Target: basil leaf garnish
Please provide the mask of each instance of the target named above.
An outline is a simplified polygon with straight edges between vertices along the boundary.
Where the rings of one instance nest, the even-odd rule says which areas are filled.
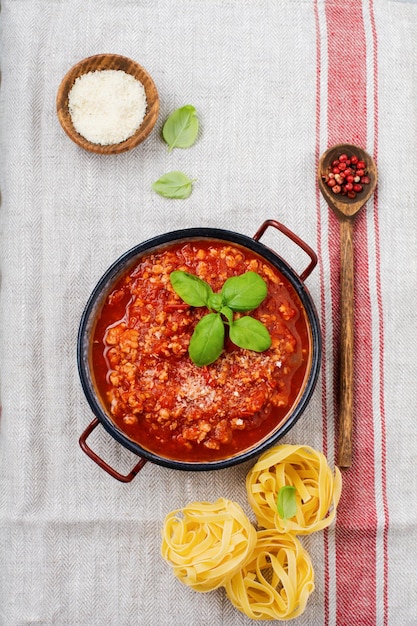
[[[209,300],[213,293],[210,285],[198,277],[183,271],[177,270],[170,273],[170,281],[173,288],[183,301],[192,306],[198,307],[207,305]]]
[[[168,198],[181,199],[185,199],[190,196],[192,189],[192,184],[196,179],[191,180],[183,173],[179,171],[173,171],[165,174],[152,184],[152,189],[161,196]]]
[[[223,302],[223,298],[220,294],[216,294],[214,293],[210,295],[210,296],[207,303],[208,308],[212,309],[216,311],[220,311],[222,308],[224,303]]]
[[[242,348],[252,350],[258,352],[262,352],[268,349],[271,345],[271,338],[267,329],[260,321],[249,316],[245,316],[236,320],[230,325],[229,334],[231,341],[238,346]]]
[[[260,305],[267,295],[267,286],[264,280],[255,272],[250,271],[239,276],[229,278],[224,284],[221,291],[226,304],[234,311],[240,312],[253,310]]]
[[[220,293],[214,293],[210,285],[198,277],[180,270],[176,270],[170,273],[170,281],[175,292],[188,304],[195,307],[204,306],[217,313],[211,312],[200,319],[194,330],[189,346],[189,356],[194,363],[199,366],[207,365],[215,361],[220,355],[224,347],[225,325],[229,325],[229,336],[231,341],[239,347],[259,352],[267,350],[271,345],[271,338],[267,329],[260,321],[249,316],[245,316],[234,320],[234,311],[242,311],[251,310],[260,304],[267,294],[267,287],[265,281],[254,272],[248,272],[240,276],[228,279],[224,284]]]
[[[223,350],[225,330],[219,313],[210,313],[201,318],[196,326],[189,345],[189,354],[192,361],[198,366],[208,365],[217,360]]]
[[[297,510],[296,497],[296,488],[292,486],[286,485],[281,487],[278,493],[277,500],[277,509],[281,519],[289,519],[295,515]]]
[[[225,306],[220,310],[220,312],[227,320],[229,324],[229,325],[233,323],[233,312],[229,307]]]
[[[172,112],[164,124],[162,134],[165,141],[168,145],[169,152],[174,148],[189,148],[195,141],[198,133],[199,123],[195,107],[191,105],[186,105]]]

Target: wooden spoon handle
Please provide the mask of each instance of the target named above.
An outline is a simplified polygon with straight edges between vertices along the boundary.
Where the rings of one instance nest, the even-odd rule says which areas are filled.
[[[353,324],[354,318],[354,281],[353,258],[353,225],[351,219],[343,219],[340,223],[341,266],[340,271],[341,323],[340,346],[340,404],[339,427],[339,467],[348,468],[352,463],[352,433],[353,411],[353,364],[354,330]]]

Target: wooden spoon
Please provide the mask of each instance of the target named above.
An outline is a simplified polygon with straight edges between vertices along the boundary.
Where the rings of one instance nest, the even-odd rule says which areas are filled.
[[[353,224],[354,217],[367,202],[373,193],[377,183],[377,171],[375,163],[371,156],[358,146],[344,143],[335,145],[326,151],[320,158],[318,168],[318,181],[320,190],[326,201],[338,218],[340,225],[340,254],[341,266],[340,270],[341,310],[340,353],[340,400],[338,465],[342,468],[349,468],[352,462],[353,386],[354,322],[354,307]],[[366,174],[370,179],[370,183],[364,186],[362,191],[353,199],[332,192],[325,182],[329,169],[329,165],[343,153],[349,156],[354,154],[366,163]]]

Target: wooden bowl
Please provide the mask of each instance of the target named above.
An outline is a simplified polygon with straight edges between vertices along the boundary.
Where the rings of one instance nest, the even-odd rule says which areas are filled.
[[[333,208],[337,213],[343,217],[353,217],[359,210],[367,202],[374,191],[376,186],[378,177],[376,165],[372,157],[363,149],[356,145],[346,143],[342,143],[333,146],[326,151],[320,158],[317,171],[318,181],[319,187],[329,206]],[[365,161],[367,165],[367,172],[370,182],[356,197],[352,199],[347,196],[333,193],[330,187],[326,186],[325,179],[330,165],[342,152],[350,155],[355,154],[361,160]]]
[[[159,96],[155,85],[151,77],[145,69],[134,61],[126,57],[113,54],[101,54],[86,58],[78,63],[69,70],[63,79],[57,93],[56,103],[58,119],[67,135],[79,146],[89,151],[101,154],[116,154],[130,150],[145,140],[152,130],[158,117],[159,111]],[[85,73],[103,70],[121,70],[135,77],[144,86],[147,103],[145,117],[136,132],[125,140],[117,144],[103,145],[91,142],[77,132],[74,127],[68,107],[68,95],[76,79]]]

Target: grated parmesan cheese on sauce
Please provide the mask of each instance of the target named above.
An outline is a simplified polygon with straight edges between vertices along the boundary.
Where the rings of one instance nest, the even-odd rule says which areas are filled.
[[[68,106],[73,124],[78,133],[93,143],[104,145],[116,144],[124,141],[134,134],[141,124],[145,116],[147,104],[144,86],[133,76],[121,70],[100,70],[86,73],[77,78],[68,96]]]

